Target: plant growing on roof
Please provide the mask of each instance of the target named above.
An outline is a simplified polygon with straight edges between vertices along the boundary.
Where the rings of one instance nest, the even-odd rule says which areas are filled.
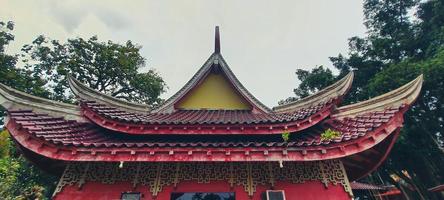
[[[290,136],[290,131],[289,133],[286,129],[282,134],[283,135],[281,135],[285,143],[286,142],[289,140]]]
[[[330,140],[340,137],[342,134],[341,132],[333,130],[329,128],[328,129],[324,131],[321,135],[321,141]]]

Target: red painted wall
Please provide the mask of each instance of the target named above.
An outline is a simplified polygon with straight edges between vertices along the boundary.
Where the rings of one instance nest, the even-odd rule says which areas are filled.
[[[119,182],[115,184],[103,184],[95,182],[88,182],[79,190],[76,185],[70,186],[65,186],[61,192],[56,195],[55,200],[62,200],[66,199],[79,200],[105,200],[120,199],[121,192],[130,191],[141,192],[143,195],[143,200],[153,200],[148,186],[139,186],[133,189],[130,182]],[[331,185],[331,183],[327,189],[320,181],[312,181],[302,184],[293,184],[286,182],[278,182],[274,189],[279,190],[285,190],[286,200],[347,200],[351,199],[341,185]],[[231,189],[228,183],[223,181],[200,184],[193,182],[186,181],[181,183],[175,188],[171,186],[165,187],[155,200],[170,200],[170,192],[235,192],[236,196],[236,200],[251,200],[242,186],[237,186]],[[257,186],[257,190],[253,196],[252,200],[261,200],[261,193],[270,188],[263,186]]]

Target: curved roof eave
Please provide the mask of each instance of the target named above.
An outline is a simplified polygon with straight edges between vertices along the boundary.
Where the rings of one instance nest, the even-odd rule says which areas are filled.
[[[412,105],[419,95],[422,87],[423,80],[423,76],[421,73],[417,78],[406,84],[396,89],[376,97],[372,98],[368,100],[349,105],[343,106],[336,109],[336,114],[332,115],[332,119],[333,118],[341,119],[347,117],[351,117],[377,111],[382,111],[387,108],[391,108],[398,107],[402,105]]]
[[[23,110],[27,110],[31,109],[34,111],[48,114],[59,117],[64,117],[65,119],[72,120],[83,121],[87,120],[81,115],[80,108],[76,105],[59,102],[47,99],[34,96],[17,90],[0,83],[0,105],[7,110],[16,110],[20,109]]]
[[[348,92],[351,87],[353,80],[354,76],[354,72],[352,71],[348,73],[348,74],[338,81],[319,91],[311,95],[301,99],[273,107],[274,112],[288,112],[293,110],[297,110],[315,105],[332,98],[340,98],[344,96]]]
[[[119,161],[138,162],[145,161],[160,162],[179,161],[190,162],[203,161],[207,162],[218,161],[229,161],[233,162],[238,161],[315,161],[320,160],[342,158],[354,155],[369,149],[377,145],[402,127],[402,118],[405,108],[402,112],[398,112],[393,118],[383,125],[363,136],[348,140],[342,140],[339,142],[331,142],[309,145],[275,145],[271,146],[265,145],[241,147],[218,147],[211,145],[206,145],[198,143],[188,146],[164,144],[165,146],[148,146],[143,143],[138,144],[122,143],[88,143],[77,142],[67,143],[50,139],[44,139],[47,135],[36,136],[28,131],[37,129],[24,127],[24,123],[13,120],[8,121],[7,127],[14,139],[22,146],[36,153],[49,158],[57,160],[74,161]]]
[[[103,103],[108,105],[113,106],[124,109],[129,111],[140,112],[149,112],[150,109],[148,105],[143,104],[133,103],[104,94],[89,87],[80,82],[70,75],[68,77],[68,82],[71,89],[74,94],[79,98],[85,100],[95,101]]]

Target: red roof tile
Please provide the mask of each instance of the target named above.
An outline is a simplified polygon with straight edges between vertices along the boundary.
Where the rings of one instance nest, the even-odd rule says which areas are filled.
[[[172,113],[145,113],[128,112],[115,107],[108,106],[104,104],[99,104],[93,101],[82,102],[82,106],[92,110],[98,114],[107,118],[122,121],[134,123],[153,124],[247,124],[270,123],[278,123],[287,122],[305,119],[310,116],[331,105],[333,101],[331,100],[328,102],[307,108],[288,113],[254,113],[248,110],[179,110]]]
[[[389,109],[385,112],[376,112],[353,118],[346,118],[342,120],[333,119],[325,122],[322,126],[334,129],[342,133],[341,137],[331,140],[322,140],[320,136],[322,131],[312,130],[293,135],[291,139],[288,143],[282,141],[281,135],[258,135],[254,136],[232,135],[208,135],[190,136],[186,135],[142,136],[133,136],[123,135],[110,130],[104,129],[94,124],[68,120],[58,117],[52,117],[45,114],[40,114],[27,110],[13,111],[9,111],[10,119],[12,121],[31,134],[48,142],[56,144],[91,147],[107,146],[122,147],[196,147],[200,146],[223,147],[271,147],[275,146],[300,147],[327,145],[331,143],[339,143],[365,136],[369,132],[379,127],[391,119],[399,109]],[[193,112],[184,112],[182,115],[190,114],[192,120]],[[210,115],[219,116],[209,111]]]
[[[364,151],[376,145],[398,130],[402,124],[402,120],[399,120],[405,109],[401,109],[393,115],[394,108],[388,112],[376,113],[340,120],[332,119],[297,134],[292,134],[289,142],[283,142],[281,135],[274,134],[254,135],[221,135],[213,134],[191,135],[170,134],[164,135],[129,135],[103,128],[91,122],[79,122],[71,120],[65,120],[59,117],[52,117],[45,114],[35,113],[29,110],[8,111],[10,117],[6,126],[15,140],[23,147],[40,155],[53,159],[71,161],[148,161],[152,162],[181,161],[223,161],[227,162],[244,161],[311,161],[328,159],[341,158]],[[364,123],[373,123],[371,117],[379,119],[389,117],[389,122],[376,123],[372,124],[373,129],[353,130],[359,125],[358,121],[364,118],[370,120]],[[338,130],[347,130],[340,138],[329,140],[322,140],[320,134],[327,128]]]
[[[124,133],[135,134],[208,134],[208,133],[225,135],[232,134],[281,134],[286,131],[291,132],[301,131],[316,124],[330,115],[332,109],[336,103],[336,100],[330,99],[324,103],[290,112],[284,113],[256,113],[246,110],[180,110],[170,113],[148,113],[132,112],[123,110],[93,101],[82,101],[81,105],[84,115],[98,125],[108,129]]]

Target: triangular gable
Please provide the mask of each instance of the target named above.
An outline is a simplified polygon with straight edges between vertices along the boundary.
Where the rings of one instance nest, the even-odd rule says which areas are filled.
[[[184,96],[175,104],[175,109],[190,110],[199,110],[203,109],[212,110],[251,110],[252,106],[248,102],[236,89],[232,83],[228,80],[224,74],[219,72],[218,66],[213,66],[211,71],[207,74],[205,78]]]
[[[248,92],[245,88],[238,80],[228,66],[220,53],[214,52],[210,57],[205,63],[198,71],[184,86],[184,87],[171,97],[165,101],[165,103],[152,112],[159,112],[168,113],[181,108],[181,103],[185,101],[187,97],[194,96],[190,94],[193,94],[196,90],[200,90],[198,86],[204,83],[209,83],[204,80],[210,75],[214,75],[215,69],[217,68],[216,73],[224,77],[224,81],[219,81],[219,83],[223,82],[224,86],[227,90],[227,88],[225,84],[229,84],[232,89],[230,89],[230,93],[236,93],[236,97],[230,96],[231,100],[236,99],[241,101],[237,103],[243,105],[248,104],[249,108],[254,112],[262,113],[266,113],[270,112],[270,109],[260,102],[252,95]],[[230,109],[230,106],[226,107]],[[213,79],[216,77],[212,77]]]

